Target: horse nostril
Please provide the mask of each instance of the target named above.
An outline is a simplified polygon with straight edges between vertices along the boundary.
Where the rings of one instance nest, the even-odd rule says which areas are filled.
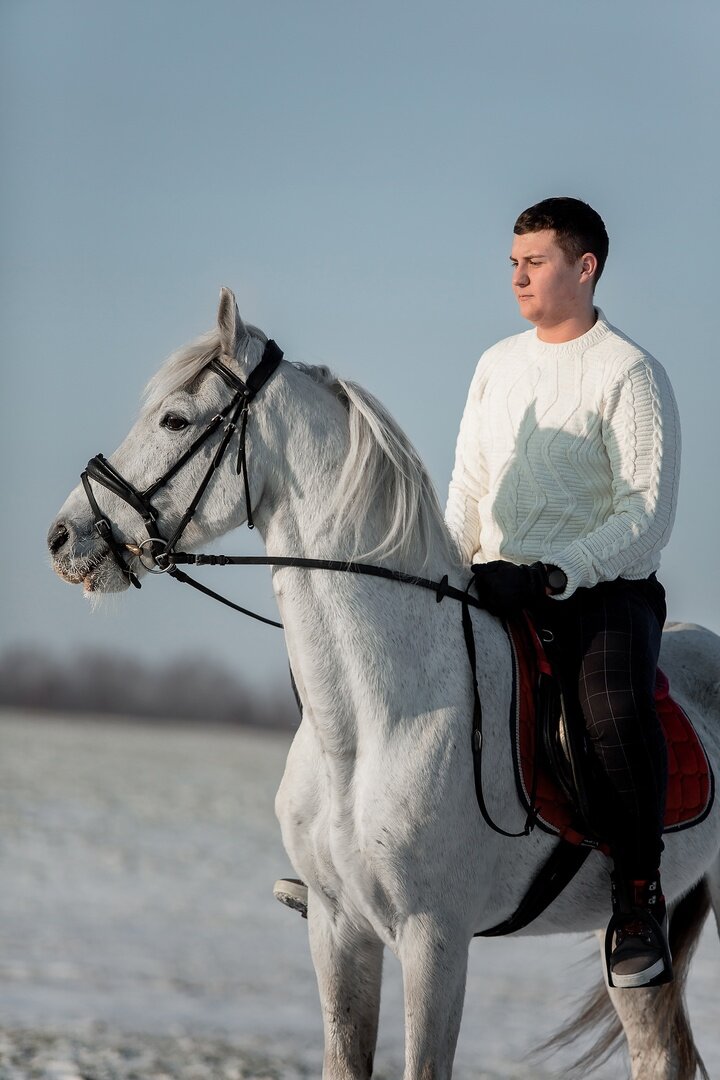
[[[64,523],[59,522],[50,529],[48,536],[48,545],[52,555],[56,555],[65,544],[69,538],[69,533]]]

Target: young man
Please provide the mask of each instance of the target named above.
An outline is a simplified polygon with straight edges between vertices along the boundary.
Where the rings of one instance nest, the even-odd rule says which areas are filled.
[[[599,214],[578,199],[550,198],[523,212],[515,224],[512,252],[513,286],[521,312],[536,328],[500,342],[482,356],[472,381],[459,435],[445,518],[467,562],[473,564],[477,591],[488,610],[503,616],[528,608],[539,626],[551,632],[562,663],[563,688],[569,704],[581,713],[597,767],[613,859],[613,905],[615,913],[610,972],[615,986],[643,986],[667,981],[673,976],[665,936],[665,909],[659,877],[667,770],[665,741],[654,708],[655,674],[665,613],[664,591],[655,575],[674,520],[679,478],[680,432],[675,400],[666,373],[655,359],[613,327],[594,305],[594,291],[608,255],[608,236]],[[301,882],[281,881],[274,890],[280,900],[304,912],[308,894]]]
[[[667,771],[665,740],[654,709],[654,683],[665,609],[664,592],[655,575],[674,520],[679,478],[680,430],[675,399],[666,373],[654,358],[608,323],[592,299],[608,253],[608,237],[600,216],[576,198],[549,198],[523,212],[515,223],[511,257],[513,288],[522,314],[535,328],[500,342],[482,356],[472,381],[460,429],[445,520],[468,563],[472,563],[478,594],[489,611],[503,616],[528,608],[539,626],[550,631],[563,658],[564,685],[581,712],[604,795],[613,861],[613,926],[610,974],[617,987],[654,985],[673,978],[666,941],[666,919],[659,874]]]

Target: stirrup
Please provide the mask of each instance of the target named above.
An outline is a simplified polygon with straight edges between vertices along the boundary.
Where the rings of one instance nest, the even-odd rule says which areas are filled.
[[[308,886],[299,879],[278,879],[273,886],[273,894],[278,901],[290,908],[299,912],[303,918],[307,918],[308,898]]]
[[[672,961],[667,938],[668,919],[666,914],[661,923],[645,908],[633,907],[628,910],[616,911],[610,919],[605,938],[605,958],[608,986],[618,988],[642,988],[658,986],[671,981],[673,977]],[[621,965],[625,967],[623,971],[616,970]]]

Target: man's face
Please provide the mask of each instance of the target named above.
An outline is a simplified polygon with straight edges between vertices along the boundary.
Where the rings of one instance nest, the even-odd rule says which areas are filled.
[[[583,267],[583,257],[571,262],[557,243],[554,229],[514,236],[510,259],[513,267],[512,284],[522,316],[540,328],[554,326],[573,318],[587,304],[588,286],[592,289],[592,283]]]

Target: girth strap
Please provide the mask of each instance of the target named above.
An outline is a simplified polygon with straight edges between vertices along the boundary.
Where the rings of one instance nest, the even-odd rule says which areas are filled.
[[[590,853],[590,849],[571,844],[561,839],[553,849],[550,855],[533,879],[525,895],[515,911],[510,917],[486,930],[476,932],[473,937],[491,937],[502,936],[513,933],[527,926],[544,911],[560,894],[581,868]]]

